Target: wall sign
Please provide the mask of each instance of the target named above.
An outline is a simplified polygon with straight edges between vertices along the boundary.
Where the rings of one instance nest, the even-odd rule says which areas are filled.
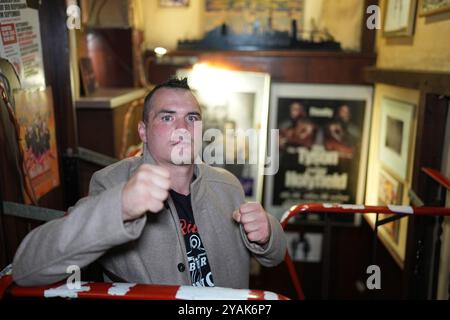
[[[20,78],[22,88],[27,89],[41,87],[45,87],[45,82],[42,53],[38,11],[27,7],[26,0],[5,0],[0,2],[0,40],[2,45],[0,47],[0,56],[10,61],[14,66]]]

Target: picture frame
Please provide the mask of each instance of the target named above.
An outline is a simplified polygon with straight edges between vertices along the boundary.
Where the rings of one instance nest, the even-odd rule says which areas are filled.
[[[444,13],[450,11],[450,0],[420,0],[419,15],[420,16],[429,16]]]
[[[52,87],[47,87],[43,90],[15,90],[14,97],[16,108],[15,110],[20,130],[20,142],[24,151],[23,160],[29,176],[34,195],[39,199],[55,188],[59,186],[61,182],[58,158],[59,157],[55,124],[55,117],[52,91]]]
[[[364,199],[369,133],[372,105],[372,87],[353,85],[323,85],[280,83],[273,83],[271,91],[269,130],[279,130],[279,169],[276,174],[265,176],[265,200],[264,205],[267,210],[280,219],[291,206],[307,202],[363,204]],[[360,215],[329,215],[334,225],[359,225],[361,220]],[[312,214],[305,218],[307,223],[321,224],[323,217]]]
[[[262,202],[267,136],[269,98],[270,90],[270,74],[240,71],[233,71],[202,66],[191,69],[179,69],[176,74],[179,78],[187,77],[190,88],[193,90],[202,109],[203,131],[204,136],[203,145],[203,161],[214,166],[225,168],[236,176],[243,186],[246,201],[255,201]],[[222,164],[210,163],[205,158],[205,154],[211,150],[210,145],[223,142],[224,147],[221,151]],[[238,143],[236,133],[240,130],[246,131],[253,128],[255,133],[253,145],[250,138],[245,140],[245,146]],[[205,133],[217,130],[222,133],[222,138],[215,137],[209,141],[205,141]],[[237,157],[245,159],[245,163],[237,164]]]
[[[380,172],[378,186],[378,200],[379,204],[384,206],[392,204],[395,205],[399,205],[402,200],[402,184],[395,178],[385,169],[380,169]]]
[[[81,77],[82,86],[83,90],[85,96],[89,96],[93,94],[94,94],[98,87],[98,85],[91,58],[87,57],[81,57],[79,60],[79,65]]]
[[[412,104],[385,97],[383,97],[381,103],[381,117],[380,134],[379,157],[382,164],[397,176],[400,180],[405,181],[409,166],[409,154],[411,142],[411,136],[415,106]]]
[[[189,0],[159,0],[159,6],[162,7],[188,7],[189,5]]]
[[[417,0],[387,0],[385,5],[385,9],[383,31],[383,35],[386,37],[397,37],[412,36],[414,31],[415,20],[417,4]]]
[[[386,248],[398,265],[403,269],[407,235],[408,221],[405,217],[397,220],[384,224],[378,227],[377,236]],[[382,206],[397,205],[402,205],[403,201],[403,194],[404,190],[403,183],[391,174],[387,168],[381,167],[379,171],[377,196],[378,200],[378,205]],[[364,216],[366,220],[372,228],[375,228],[376,214],[365,214]],[[394,216],[389,214],[378,214],[378,221]]]

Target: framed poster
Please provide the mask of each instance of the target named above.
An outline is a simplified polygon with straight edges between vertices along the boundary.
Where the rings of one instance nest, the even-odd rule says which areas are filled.
[[[224,168],[234,174],[242,184],[247,201],[262,201],[263,177],[265,173],[266,149],[269,98],[270,86],[270,76],[265,73],[259,73],[224,70],[201,65],[191,70],[178,70],[177,77],[187,77],[189,85],[193,89],[202,110],[203,144],[202,159],[205,163],[215,166]]]
[[[414,30],[414,26],[417,3],[417,0],[387,0],[385,9],[384,22],[383,35],[387,37],[412,36]]]
[[[188,7],[189,5],[189,0],[159,0],[159,6],[162,7]]]
[[[450,11],[450,0],[420,0],[419,15],[422,16],[428,16],[442,13]]]
[[[279,218],[293,205],[307,202],[364,204],[364,189],[365,185],[368,141],[372,101],[372,87],[364,86],[289,84],[276,83],[272,85],[270,121],[270,129],[279,129],[279,169],[277,173],[266,177],[265,194],[265,208]],[[360,215],[329,215],[337,224],[360,224]]]
[[[405,255],[406,241],[408,222],[407,218],[403,218],[384,224],[378,227],[377,235],[386,248],[400,267],[403,267],[404,255]],[[381,168],[379,172],[378,191],[378,204],[382,206],[395,205],[402,205],[403,191],[403,187],[402,183],[389,173],[388,169]],[[373,229],[374,228],[376,219],[376,214],[365,214],[364,216]],[[382,220],[394,216],[389,214],[379,214],[377,219]]]
[[[24,152],[24,161],[30,177],[32,187],[37,198],[41,197],[60,184],[58,156],[55,128],[55,122],[51,87],[44,90],[18,90],[14,94],[16,109],[16,114],[20,128],[20,138]]]
[[[408,160],[411,141],[411,134],[412,124],[415,107],[411,104],[384,97],[381,103],[381,116],[380,137],[379,156],[381,163],[400,179],[404,181],[407,175],[409,161]]]

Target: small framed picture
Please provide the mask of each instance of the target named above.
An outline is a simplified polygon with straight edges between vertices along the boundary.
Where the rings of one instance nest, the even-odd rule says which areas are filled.
[[[409,159],[409,153],[411,141],[411,134],[413,118],[415,106],[411,104],[383,97],[381,109],[381,132],[379,157],[383,165],[392,171],[396,176],[402,180],[407,178]]]
[[[380,240],[392,256],[398,265],[403,268],[405,254],[408,222],[407,218],[402,218],[379,226],[377,234]],[[378,204],[382,206],[397,205],[402,205],[403,189],[404,189],[402,183],[395,178],[386,168],[382,167],[379,172],[378,191]],[[375,228],[376,214],[365,214],[364,217],[372,228]],[[378,214],[378,221],[392,217],[394,215],[388,214]]]
[[[401,203],[402,195],[402,184],[398,180],[393,177],[385,170],[381,169],[380,171],[378,187],[378,200],[381,205],[391,205],[389,204],[397,205]]]
[[[419,12],[419,16],[428,16],[443,13],[450,11],[450,0],[421,0],[420,3]]]
[[[411,36],[413,35],[415,18],[417,4],[417,0],[387,0],[385,10],[384,21],[383,36],[388,37]]]
[[[162,7],[188,7],[189,5],[189,0],[159,0],[159,6]]]

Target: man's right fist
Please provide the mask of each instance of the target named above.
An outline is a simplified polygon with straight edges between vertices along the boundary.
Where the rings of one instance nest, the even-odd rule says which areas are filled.
[[[170,174],[168,170],[160,166],[144,164],[139,167],[131,178],[125,185],[122,192],[122,216],[124,221],[134,220],[142,216],[148,211],[155,213],[160,211],[164,207],[164,202],[168,197],[170,186]]]

